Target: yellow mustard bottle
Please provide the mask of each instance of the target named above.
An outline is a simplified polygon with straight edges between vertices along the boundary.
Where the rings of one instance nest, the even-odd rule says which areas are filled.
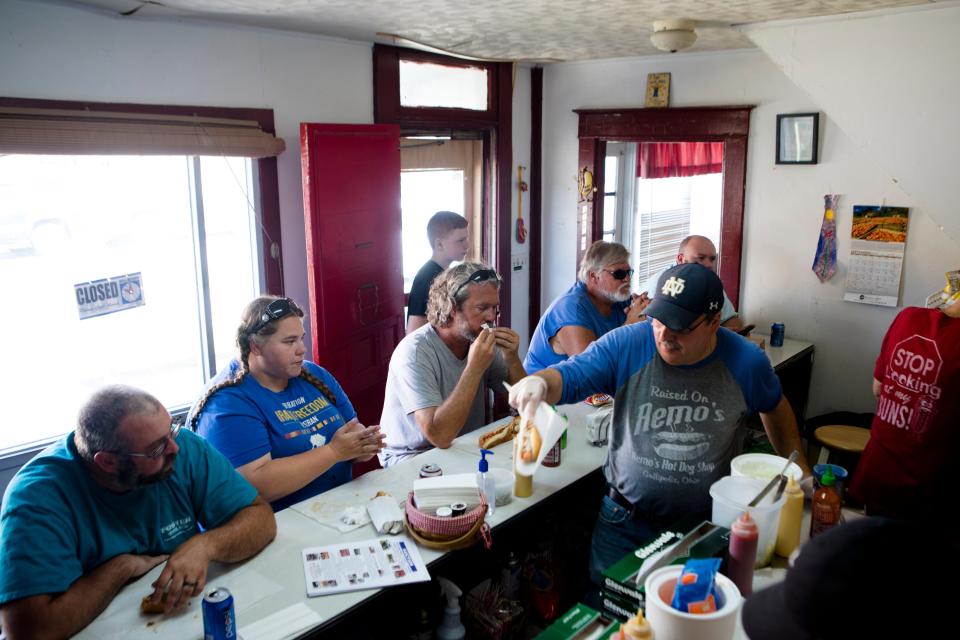
[[[776,554],[787,558],[799,545],[803,515],[804,495],[799,483],[791,476],[785,488],[785,502],[781,512],[775,550]]]
[[[635,617],[631,618],[621,625],[619,635],[614,633],[614,637],[620,640],[654,640],[654,633],[649,623],[645,618],[642,609],[639,609]]]

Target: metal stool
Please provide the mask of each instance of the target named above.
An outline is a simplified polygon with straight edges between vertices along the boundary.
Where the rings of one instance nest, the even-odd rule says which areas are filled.
[[[870,438],[870,430],[865,428],[846,425],[826,425],[815,429],[814,436],[821,447],[818,459],[819,464],[827,463],[831,450],[835,450],[856,455],[861,454]]]

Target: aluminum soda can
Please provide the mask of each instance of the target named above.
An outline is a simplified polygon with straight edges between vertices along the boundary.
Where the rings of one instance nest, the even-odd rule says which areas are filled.
[[[784,323],[773,323],[771,326],[771,334],[770,345],[776,347],[782,347],[784,342],[785,332],[785,327]]]
[[[235,640],[237,636],[236,621],[234,607],[234,599],[229,590],[223,587],[216,587],[206,593],[202,601],[202,612],[204,632],[204,640]]]
[[[428,463],[421,466],[419,473],[419,478],[425,478],[441,476],[442,474],[442,470],[440,466],[436,464],[432,463]]]

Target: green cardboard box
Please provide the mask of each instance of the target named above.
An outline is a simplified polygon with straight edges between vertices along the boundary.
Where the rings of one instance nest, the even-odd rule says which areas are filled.
[[[642,546],[635,552],[630,552],[603,572],[603,590],[635,603],[635,608],[644,607],[643,587],[636,584],[635,578],[645,559],[658,552],[668,547],[683,537],[684,531],[666,530]]]
[[[604,591],[621,599],[635,604],[635,608],[645,607],[645,600],[642,585],[636,585],[636,576],[645,560],[656,553],[670,546],[698,527],[703,522],[685,519],[668,528],[633,552],[627,554],[603,573],[603,586]],[[701,557],[722,556],[726,551],[729,541],[729,530],[719,527],[692,547],[690,557]],[[688,557],[684,556],[675,559],[671,564],[683,564]]]
[[[612,634],[619,630],[620,622],[612,619],[584,604],[579,603],[573,607],[554,621],[546,630],[536,636],[536,640],[575,640],[592,636],[599,630],[603,630],[601,635],[597,636],[598,640],[608,639]]]
[[[643,607],[643,604],[638,604],[636,600],[622,595],[605,590],[603,590],[600,595],[603,612],[608,615],[616,618],[622,622],[636,615],[638,608]]]

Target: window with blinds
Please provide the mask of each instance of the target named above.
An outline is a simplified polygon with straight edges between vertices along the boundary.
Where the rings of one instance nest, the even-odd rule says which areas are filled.
[[[722,173],[714,173],[698,176],[655,179],[637,179],[631,248],[633,266],[637,274],[637,282],[642,286],[647,279],[674,264],[681,241],[690,234],[702,235],[712,239],[716,244],[719,239],[722,196]]]

